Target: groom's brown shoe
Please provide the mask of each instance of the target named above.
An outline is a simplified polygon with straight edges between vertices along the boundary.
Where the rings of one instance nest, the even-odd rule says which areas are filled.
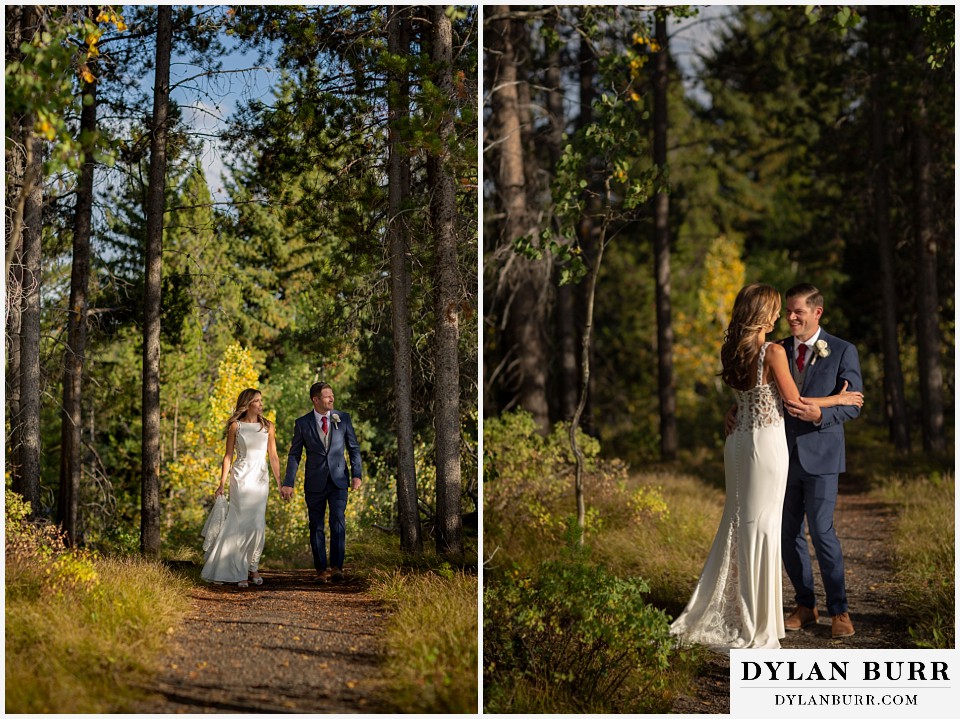
[[[796,631],[804,627],[818,622],[818,613],[816,608],[809,608],[799,604],[792,613],[787,618],[784,625],[786,630],[791,631]]]
[[[331,571],[331,580],[334,582],[339,582],[343,581],[344,577],[342,570],[340,568],[334,567]]]
[[[855,631],[847,611],[832,617],[832,639],[849,637],[854,635]]]

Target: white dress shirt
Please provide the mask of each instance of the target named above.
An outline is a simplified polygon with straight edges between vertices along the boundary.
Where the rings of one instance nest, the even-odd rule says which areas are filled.
[[[815,343],[819,338],[822,331],[822,327],[818,327],[817,331],[806,341],[801,341],[798,337],[794,337],[794,363],[799,353],[799,347],[801,343],[807,345],[808,350],[806,354],[804,362],[805,366],[810,360],[812,356],[812,351]]]
[[[331,426],[330,412],[320,413],[315,410],[314,411],[315,420],[317,425],[318,433],[325,446],[328,446],[329,434]],[[321,421],[322,417],[327,417],[327,434],[324,434]]]

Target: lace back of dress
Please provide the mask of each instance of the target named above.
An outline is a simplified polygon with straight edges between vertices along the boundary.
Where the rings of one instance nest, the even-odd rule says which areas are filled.
[[[762,383],[765,355],[767,348],[771,343],[765,343],[761,348],[758,358],[756,386],[748,390],[736,390],[738,407],[736,431],[749,431],[765,427],[783,425],[783,412],[782,401],[776,386],[775,382]]]
[[[755,387],[760,387],[762,384],[765,356],[766,350],[770,343],[764,343],[761,348],[758,357],[757,375]]]

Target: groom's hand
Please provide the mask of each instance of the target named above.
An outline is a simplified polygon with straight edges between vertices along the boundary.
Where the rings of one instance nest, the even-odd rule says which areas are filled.
[[[801,397],[796,400],[785,400],[785,405],[789,414],[801,420],[816,423],[820,422],[822,418],[822,412],[819,406]]]
[[[736,427],[737,421],[737,408],[735,404],[728,411],[725,417],[725,429],[726,435],[730,435]]]
[[[352,478],[351,489],[356,490],[360,489],[361,483],[361,478],[359,477],[354,477]]]
[[[284,500],[289,500],[293,496],[294,492],[294,488],[287,486],[282,486],[280,490],[281,496]]]

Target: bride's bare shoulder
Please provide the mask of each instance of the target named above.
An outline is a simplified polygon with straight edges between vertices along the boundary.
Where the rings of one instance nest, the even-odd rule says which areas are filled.
[[[766,350],[766,359],[786,359],[786,351],[784,347],[777,343],[770,343]]]

